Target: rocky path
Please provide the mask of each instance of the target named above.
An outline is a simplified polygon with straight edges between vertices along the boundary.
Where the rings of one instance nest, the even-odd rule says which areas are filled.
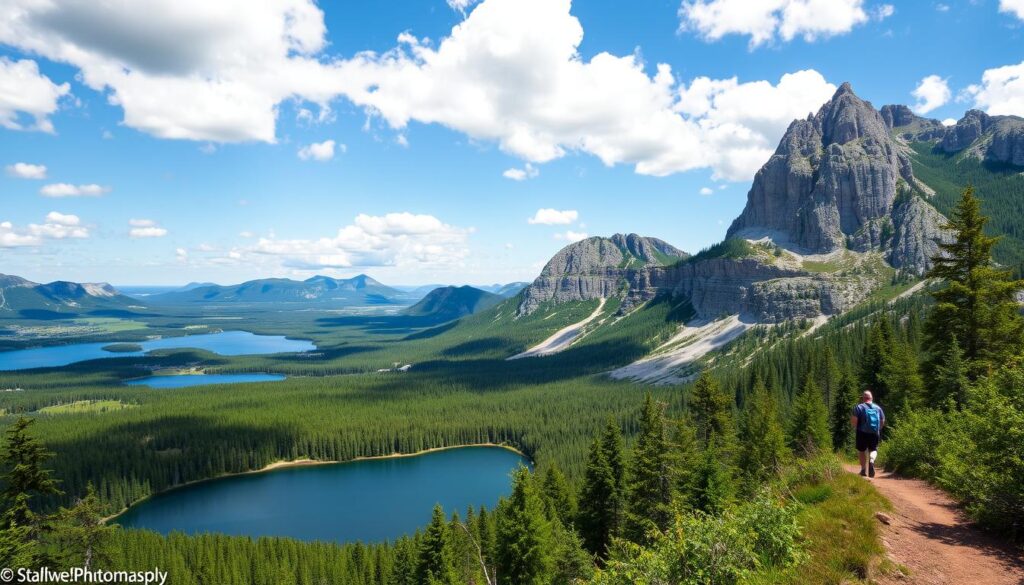
[[[879,584],[966,585],[1024,585],[1024,550],[1013,547],[983,532],[966,519],[954,501],[946,494],[921,480],[902,478],[883,472],[870,481],[893,505],[893,513],[879,513],[878,517],[882,524],[882,539],[891,560],[909,569],[909,575],[886,575],[878,579]],[[859,473],[859,466],[846,467],[852,473]]]

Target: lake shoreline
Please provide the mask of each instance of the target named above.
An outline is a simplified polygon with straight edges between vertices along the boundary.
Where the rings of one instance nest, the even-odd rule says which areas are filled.
[[[510,445],[501,443],[476,443],[430,448],[408,453],[395,453],[387,455],[369,456],[364,456],[343,460],[321,460],[305,458],[292,460],[281,460],[266,465],[262,468],[244,471],[221,474],[213,477],[188,481],[146,496],[130,504],[116,513],[101,519],[101,523],[108,524],[124,514],[130,509],[156,496],[201,483],[233,477],[265,473],[292,468],[313,466],[336,465],[373,460],[395,459],[415,457],[443,451],[467,448],[501,448],[517,454],[533,464],[533,460],[527,455],[518,449]]]

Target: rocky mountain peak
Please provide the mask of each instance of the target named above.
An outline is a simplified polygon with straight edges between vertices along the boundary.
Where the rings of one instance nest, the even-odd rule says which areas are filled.
[[[879,250],[884,252],[892,265],[920,273],[926,269],[937,248],[934,241],[939,235],[940,215],[927,202],[911,194],[917,185],[905,147],[894,138],[884,116],[868,102],[858,97],[848,83],[844,83],[814,116],[792,123],[774,154],[755,176],[744,211],[731,225],[726,236],[755,239],[767,236],[782,246],[804,253],[825,253],[844,248],[860,251]],[[898,108],[889,108],[886,113],[892,121],[913,114]]]

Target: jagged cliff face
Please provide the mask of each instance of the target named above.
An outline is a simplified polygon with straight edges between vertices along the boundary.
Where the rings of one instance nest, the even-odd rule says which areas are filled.
[[[882,114],[854,94],[849,84],[843,84],[829,102],[815,115],[792,123],[772,157],[756,175],[745,208],[729,229],[727,236],[754,239],[768,237],[780,245],[802,253],[827,253],[846,248],[862,252],[883,251],[891,265],[922,274],[938,249],[935,240],[940,237],[941,215],[925,201],[914,194],[919,188],[904,146],[890,133],[890,124],[911,121],[909,110],[889,108]]]
[[[1024,167],[1024,118],[1013,116],[991,116],[979,110],[969,110],[956,124],[947,127],[937,120],[918,117],[905,106],[883,106],[882,111],[883,119],[894,134],[908,142],[934,142],[939,150],[949,154],[965,152],[982,160]]]
[[[772,157],[755,176],[745,209],[730,228],[726,237],[759,240],[768,236],[772,243],[750,244],[748,254],[732,257],[690,257],[662,241],[633,235],[588,239],[568,246],[554,257],[525,291],[518,312],[526,315],[546,300],[560,302],[619,297],[623,312],[663,293],[688,300],[699,317],[708,319],[737,314],[763,323],[843,313],[892,278],[892,267],[923,275],[939,250],[937,243],[948,236],[939,228],[945,220],[926,199],[931,191],[913,176],[908,140],[956,141],[957,148],[978,148],[979,143],[1009,161],[1023,151],[1014,140],[1024,121],[996,122],[980,113],[969,113],[957,128],[945,128],[940,122],[917,117],[905,106],[886,106],[880,111],[855,95],[847,83],[816,114],[792,123]]]
[[[559,252],[546,264],[538,278],[526,288],[519,309],[520,314],[530,313],[543,302],[551,301],[560,302],[585,300],[623,295],[629,296],[630,282],[644,279],[640,275],[652,268],[667,266],[687,257],[686,253],[659,239],[639,236],[635,234],[617,234],[609,238],[593,237],[568,245]]]

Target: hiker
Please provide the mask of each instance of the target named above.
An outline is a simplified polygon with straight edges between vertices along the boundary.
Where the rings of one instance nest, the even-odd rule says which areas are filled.
[[[885,416],[881,407],[873,403],[873,397],[870,390],[865,390],[861,396],[861,401],[854,409],[851,415],[851,424],[856,430],[856,447],[861,468],[860,476],[875,477],[874,464],[876,457],[882,429],[885,423]]]

